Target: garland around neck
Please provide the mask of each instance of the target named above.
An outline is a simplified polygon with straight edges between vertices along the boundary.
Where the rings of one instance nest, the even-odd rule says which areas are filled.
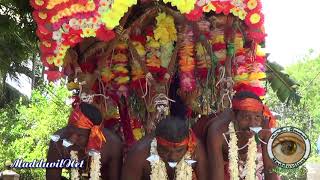
[[[163,162],[158,154],[157,149],[157,142],[156,138],[154,138],[151,144],[150,153],[150,157],[146,159],[150,162],[152,171],[151,169],[150,179],[153,180],[167,180],[168,178],[165,162]],[[192,180],[193,170],[191,165],[197,161],[192,160],[190,152],[187,152],[184,156],[176,166],[175,174],[176,180]]]
[[[233,180],[239,180],[239,166],[238,161],[239,163],[238,144],[237,146],[238,139],[236,135],[234,126],[233,122],[230,122],[229,126],[230,142],[228,143],[229,147],[229,156],[228,154],[229,160],[229,167],[230,179]],[[255,180],[256,165],[257,151],[257,145],[255,140],[255,136],[254,136],[249,139],[249,142],[247,156],[247,161],[244,168],[244,172],[241,173],[241,178],[247,180]]]
[[[101,165],[101,154],[97,152],[93,151],[91,152],[89,152],[89,156],[91,156],[92,157],[90,167],[90,180],[100,180],[101,172],[100,173]],[[80,175],[78,169],[72,168],[71,171],[71,180],[78,180],[80,179]],[[71,160],[79,161],[78,155],[78,151],[75,151],[71,150],[70,152],[70,156]],[[59,141],[60,137],[59,135],[52,135],[51,138],[52,141],[57,142]],[[70,144],[66,145],[67,140],[63,140],[65,144],[63,144],[63,146],[68,147],[73,144]]]

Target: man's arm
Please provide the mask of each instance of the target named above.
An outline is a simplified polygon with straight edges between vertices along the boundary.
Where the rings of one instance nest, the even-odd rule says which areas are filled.
[[[133,148],[132,150],[128,152],[127,157],[124,163],[122,170],[121,176],[121,180],[141,180],[143,175],[143,169],[144,163],[143,165],[145,158],[144,160],[142,156],[141,158],[141,153],[139,153],[139,149],[137,148]]]
[[[122,146],[121,142],[115,142],[111,144],[113,145],[107,146],[108,148],[107,152],[110,160],[111,161],[105,161],[103,165],[102,166],[102,179],[105,180],[119,180],[121,175],[122,161],[123,161],[122,156],[123,149]]]
[[[196,157],[197,163],[196,170],[197,180],[207,180],[208,178],[208,174],[207,170],[208,166],[206,153],[203,145],[199,140],[198,143],[197,148],[195,154],[196,152]]]
[[[59,157],[57,150],[56,146],[55,148],[55,143],[52,141],[50,141],[50,143],[47,158],[47,162],[56,162],[62,157]],[[61,178],[62,169],[60,168],[47,168],[46,171],[46,180],[60,180]]]
[[[278,175],[274,172],[272,171],[276,166],[270,158],[268,154],[267,147],[267,145],[262,143],[261,142],[263,160],[264,168],[264,175],[266,180],[276,180],[280,179]],[[268,124],[269,124],[269,121],[266,119],[264,119],[263,124],[263,128],[265,129],[269,129],[266,131],[261,131],[260,136],[263,140],[264,142],[268,142],[268,141],[271,136],[271,131]]]
[[[212,180],[223,180],[224,178],[224,163],[222,149],[222,139],[221,135],[218,134],[216,129],[211,125],[211,126],[208,130],[207,141],[208,162],[209,168],[208,167],[209,174],[209,179]]]
[[[272,171],[276,166],[270,158],[267,151],[267,145],[262,144],[262,152],[264,168],[264,175],[266,180],[276,180],[280,179],[278,175],[274,172]]]

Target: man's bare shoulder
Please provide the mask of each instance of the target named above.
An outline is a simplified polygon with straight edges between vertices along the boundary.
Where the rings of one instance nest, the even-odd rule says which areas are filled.
[[[122,142],[119,136],[118,136],[110,130],[105,128],[104,127],[103,132],[105,137],[107,141],[107,143],[116,144],[122,144]]]
[[[207,146],[207,150],[210,151],[213,149],[211,148],[218,148],[223,146],[224,136],[223,138],[223,133],[224,133],[228,131],[228,125],[230,122],[229,120],[223,119],[218,119],[218,120],[211,124],[209,128],[208,127],[207,140],[206,139]]]
[[[151,135],[146,135],[130,148],[128,152],[128,156],[143,156],[145,157],[149,155],[150,147],[151,143],[153,139],[153,136]]]
[[[52,134],[56,135],[60,135],[58,136],[63,137],[65,133],[66,129],[66,127],[64,127],[57,130],[57,131]]]

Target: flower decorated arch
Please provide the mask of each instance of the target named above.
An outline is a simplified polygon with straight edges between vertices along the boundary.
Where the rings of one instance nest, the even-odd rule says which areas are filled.
[[[114,28],[119,25],[121,19],[131,6],[137,4],[137,0],[50,0],[29,0],[34,9],[33,15],[38,27],[36,32],[41,41],[40,46],[42,57],[42,61],[45,65],[52,64],[56,66],[61,66],[66,53],[69,48],[74,46],[79,43],[85,38],[90,37],[95,37],[102,41],[109,41],[115,37]],[[225,15],[232,14],[245,22],[249,29],[249,36],[259,42],[263,41],[264,35],[260,33],[264,21],[264,17],[261,11],[261,4],[260,0],[189,0],[182,1],[178,0],[163,0],[164,3],[171,3],[172,6],[176,6],[178,10],[190,20],[199,20],[203,13],[207,13],[212,11],[218,14],[222,13]]]
[[[48,77],[52,80],[57,79],[65,75],[70,77],[68,86],[79,89],[79,80],[76,83],[77,67],[69,67],[73,59],[78,59],[85,72],[86,80],[94,85],[88,83],[89,89],[100,95],[100,83],[104,84],[112,95],[119,101],[120,97],[132,97],[132,90],[136,93],[135,101],[140,98],[144,99],[143,105],[149,114],[158,111],[153,102],[160,104],[168,101],[168,91],[172,78],[176,73],[179,77],[180,96],[191,99],[199,96],[198,88],[203,90],[202,94],[209,98],[202,101],[203,109],[208,106],[203,104],[213,104],[217,102],[216,96],[222,99],[234,91],[250,91],[261,97],[265,96],[265,90],[262,83],[265,78],[265,54],[261,46],[266,36],[263,29],[264,16],[262,12],[261,0],[121,0],[29,0],[34,9],[33,16],[37,24],[37,35],[40,40],[41,59],[44,65],[49,67]],[[93,59],[78,58],[75,46],[84,42],[87,38],[105,42],[106,51]],[[120,109],[121,119],[127,123],[125,133],[129,132],[131,116],[126,112],[128,108]],[[101,82],[95,84],[95,66],[99,66],[97,70]],[[126,136],[127,142],[133,142],[132,133]],[[130,19],[124,25],[122,21],[126,18]],[[90,51],[86,51],[87,58],[91,56]],[[145,8],[134,8],[141,5]],[[215,23],[220,25],[216,28]],[[117,114],[106,112],[106,114]]]

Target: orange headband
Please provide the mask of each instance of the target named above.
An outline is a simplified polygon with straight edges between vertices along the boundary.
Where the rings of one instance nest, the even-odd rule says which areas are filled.
[[[192,153],[194,152],[196,145],[196,137],[193,131],[190,128],[189,132],[189,136],[185,138],[185,139],[180,142],[177,143],[171,142],[168,141],[163,138],[159,137],[156,137],[157,141],[157,143],[163,146],[168,147],[179,147],[187,145],[188,147],[188,151]]]
[[[232,108],[238,110],[246,111],[257,112],[262,112],[263,110],[263,104],[259,101],[255,99],[251,98],[247,98],[242,100],[233,99],[232,102]]]
[[[78,128],[86,129],[90,129],[90,133],[88,142],[87,147],[87,149],[91,149],[100,150],[103,142],[106,142],[105,136],[104,136],[100,126],[98,125],[94,125],[89,118],[88,118],[83,114],[79,108],[80,107],[76,107],[72,112],[69,119],[69,124],[74,126]]]
[[[232,105],[233,109],[238,110],[256,112],[263,112],[263,115],[269,119],[269,127],[272,128],[276,126],[276,120],[267,106],[262,104],[259,100],[252,98],[246,98],[242,100],[233,99],[232,101]]]

